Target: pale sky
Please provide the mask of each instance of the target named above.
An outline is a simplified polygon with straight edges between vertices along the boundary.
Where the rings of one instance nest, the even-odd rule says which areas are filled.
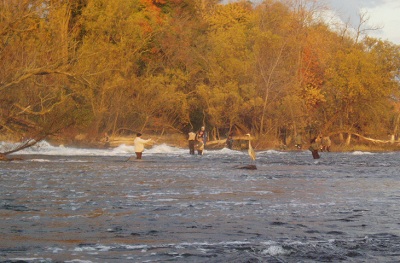
[[[400,0],[325,0],[342,20],[346,21],[350,18],[351,23],[355,26],[358,24],[359,18],[358,13],[366,11],[369,17],[369,24],[373,27],[384,27],[380,30],[370,32],[370,36],[390,41],[396,44],[400,45],[400,32],[399,28],[400,22]]]
[[[381,30],[370,31],[369,35],[373,37],[392,42],[395,44],[400,45],[400,0],[318,0],[322,3],[328,5],[337,16],[344,22],[350,21],[353,27],[357,27],[359,20],[359,14],[366,11],[369,18],[368,24],[372,27],[382,27]],[[262,2],[262,0],[251,0],[254,4]],[[236,0],[223,0],[223,3],[233,2]]]

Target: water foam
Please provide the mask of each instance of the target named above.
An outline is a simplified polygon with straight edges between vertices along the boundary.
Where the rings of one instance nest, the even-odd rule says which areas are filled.
[[[109,149],[91,148],[80,148],[61,145],[55,146],[46,141],[41,141],[33,146],[14,153],[20,155],[40,155],[63,156],[128,156],[135,153],[135,147],[130,145],[122,144],[114,148]],[[145,148],[145,153],[149,155],[165,154],[174,155],[185,155],[189,156],[189,150],[186,148],[181,148],[170,146],[166,144],[160,144],[158,145],[154,145],[150,148]],[[247,151],[233,150],[226,148],[215,150],[205,150],[204,155],[222,155],[226,156],[237,155],[247,155]],[[20,143],[0,142],[0,152],[9,151],[16,148],[22,144]],[[273,150],[269,150],[267,151],[261,151],[257,154],[277,155],[286,154],[286,153]],[[45,160],[40,160],[38,157],[37,162],[45,162]]]
[[[122,144],[118,146],[117,147],[112,149],[112,153],[115,154],[121,154],[125,153],[130,154],[135,152],[134,146],[130,146],[125,144]]]
[[[374,153],[368,152],[359,151],[355,151],[351,153],[354,155],[371,155]]]
[[[74,156],[124,156],[133,154],[135,151],[135,147],[124,144],[122,144],[112,149],[104,149],[92,148],[94,149],[84,148],[68,147],[63,145],[57,146],[52,145],[46,141],[41,141],[35,145],[17,152],[17,154],[27,155],[31,154],[42,155]],[[156,145],[149,149],[145,149],[147,154],[155,154],[161,153],[180,154],[187,152],[183,149],[169,146],[165,144]],[[0,151],[8,151],[17,148],[20,144],[18,143],[0,142]]]
[[[31,147],[22,150],[17,152],[16,154],[29,155],[27,154],[46,155],[72,156],[97,156],[112,155],[112,151],[105,149],[91,149],[83,148],[67,147],[63,145],[58,146],[54,146],[46,141],[41,141]],[[13,149],[17,148],[20,144],[19,143],[1,142],[0,149],[10,148]]]
[[[274,246],[270,246],[269,248],[262,251],[262,254],[267,255],[267,254],[273,256],[285,255],[287,253],[283,247],[279,245],[272,245]]]
[[[187,151],[183,149],[175,147],[170,146],[166,144],[159,144],[161,145],[156,145],[151,148],[152,149],[146,150],[146,153],[151,154],[158,154],[165,153],[174,154],[178,154],[187,153]]]

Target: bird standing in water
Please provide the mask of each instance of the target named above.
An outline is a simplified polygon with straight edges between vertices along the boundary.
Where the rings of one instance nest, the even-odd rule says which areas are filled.
[[[254,162],[256,158],[256,154],[254,150],[251,145],[250,138],[250,134],[246,134],[248,137],[249,135],[248,148],[248,153],[253,162]]]
[[[252,164],[247,165],[243,166],[237,167],[239,169],[256,170],[257,170],[257,168],[255,164],[256,154],[254,150],[251,145],[250,138],[250,134],[246,134],[248,137],[249,135],[248,149],[248,153],[252,161]]]

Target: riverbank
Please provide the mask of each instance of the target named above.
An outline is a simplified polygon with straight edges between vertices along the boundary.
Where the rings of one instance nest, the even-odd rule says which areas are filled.
[[[400,151],[400,142],[391,143],[375,143],[359,140],[347,145],[343,142],[337,141],[332,142],[331,152],[352,152],[356,151],[369,152],[385,152]],[[188,144],[186,136],[179,134],[155,135],[157,134],[145,134],[141,137],[145,139],[152,139],[154,144],[165,144],[173,147],[184,148],[188,147]],[[267,138],[251,138],[251,144],[256,151],[270,150],[287,151],[298,151],[299,149],[292,143],[283,148],[282,144],[277,140],[271,140]],[[111,136],[109,139],[110,147],[116,147],[123,145],[133,146],[133,142],[136,136]],[[105,147],[105,139],[96,142],[85,140],[72,142],[72,146],[101,148]],[[234,149],[242,150],[247,149],[248,142],[246,136],[234,136]],[[221,149],[226,147],[226,139],[222,139],[218,140],[211,140],[207,142],[207,149]],[[305,143],[302,148],[302,150],[308,149],[309,144]]]
[[[373,143],[368,141],[360,140],[355,141],[348,145],[344,142],[333,140],[331,148],[331,152],[351,152],[355,151],[370,152],[383,152],[400,151],[400,143],[399,141],[392,143]],[[284,148],[278,140],[272,140],[268,138],[255,138],[251,137],[251,143],[254,149],[258,151],[268,150],[291,151],[297,151],[298,149],[292,142]],[[173,147],[186,148],[188,144],[186,136],[179,134],[169,134],[167,135],[143,135],[144,140],[145,139],[151,138],[155,144],[166,144]],[[132,145],[135,138],[135,136],[116,136],[110,138],[110,147],[116,147],[122,144],[128,145]],[[247,149],[248,142],[247,136],[234,136],[234,148],[239,149]],[[226,138],[218,140],[211,140],[207,142],[207,149],[221,149],[226,147]],[[303,150],[308,149],[309,144],[305,143],[302,148]]]
[[[108,147],[104,138],[96,140],[83,135],[79,135],[72,138],[67,138],[50,136],[45,140],[55,146],[60,146],[84,148],[114,148],[122,145],[133,146],[133,143],[136,136],[109,136],[109,143]],[[347,145],[343,142],[333,140],[331,151],[334,152],[352,152],[356,151],[367,152],[391,152],[400,151],[400,142],[398,141],[391,143],[373,143],[368,141],[358,140],[353,142],[349,145]],[[185,134],[166,134],[162,135],[156,134],[143,134],[143,139],[152,139],[152,144],[165,144],[173,147],[184,148],[189,147]],[[287,151],[298,151],[297,147],[294,146],[294,142],[284,147],[278,140],[271,140],[267,138],[251,138],[251,144],[256,151],[270,150]],[[234,136],[234,149],[239,150],[247,149],[247,136]],[[226,139],[224,138],[219,140],[210,140],[207,144],[207,149],[221,149],[226,147]],[[19,141],[11,136],[4,136],[0,136],[0,141],[18,142]],[[309,144],[305,143],[302,148],[302,150],[308,149]]]

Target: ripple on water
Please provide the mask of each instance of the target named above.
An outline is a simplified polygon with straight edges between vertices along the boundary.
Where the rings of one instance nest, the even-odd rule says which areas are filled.
[[[209,150],[205,156],[181,156],[183,153],[158,154],[146,153],[144,162],[125,162],[126,156],[75,156],[71,159],[60,156],[37,156],[32,159],[47,161],[23,161],[0,164],[0,214],[2,221],[0,232],[2,239],[0,246],[0,262],[23,257],[28,263],[30,258],[35,262],[72,262],[76,260],[91,262],[151,261],[206,262],[370,262],[399,262],[400,241],[398,227],[399,205],[398,155],[323,153],[318,163],[314,163],[308,152],[291,153],[263,152],[258,155],[257,170],[238,170],[233,167],[248,163],[248,156],[242,153],[215,153]]]

